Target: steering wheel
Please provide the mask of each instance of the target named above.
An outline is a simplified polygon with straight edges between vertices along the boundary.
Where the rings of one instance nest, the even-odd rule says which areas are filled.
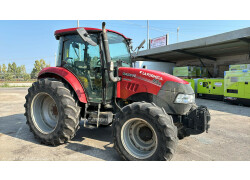
[[[68,57],[63,60],[67,62],[68,62],[69,59],[73,60],[73,58],[72,57]]]

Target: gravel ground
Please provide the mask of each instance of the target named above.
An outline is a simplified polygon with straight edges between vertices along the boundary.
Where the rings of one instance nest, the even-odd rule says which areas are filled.
[[[51,160],[61,161],[66,160],[78,161],[101,160],[122,160],[113,148],[112,137],[111,139],[112,128],[95,128],[91,127],[87,128],[82,127],[77,133],[76,137],[68,143],[57,147],[52,147],[39,144],[34,138],[25,122],[24,109],[23,105],[25,101],[25,97],[28,88],[0,88],[0,160],[4,160],[11,161],[16,160],[20,161],[27,160],[40,160],[38,161]],[[197,105],[206,105],[209,109],[212,116],[211,127],[208,133],[204,133],[200,135],[192,136],[179,141],[177,151],[172,161],[225,161],[250,160],[250,109],[247,107],[232,105],[219,101],[201,99],[197,99]]]

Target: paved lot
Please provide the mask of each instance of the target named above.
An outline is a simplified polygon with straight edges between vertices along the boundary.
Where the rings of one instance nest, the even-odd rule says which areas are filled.
[[[37,143],[25,122],[27,122],[23,114],[25,110],[23,106],[28,88],[0,88],[0,160],[70,160],[74,161],[95,160],[122,160],[113,148],[111,136],[112,131],[111,127],[107,128],[81,128],[74,139],[67,144],[56,147],[50,147]],[[220,101],[197,99],[197,103],[208,106],[212,115],[211,126],[209,133],[205,133],[197,136],[191,136],[183,140],[179,141],[177,151],[173,159],[175,161],[189,161],[194,160],[198,161],[215,160],[250,160],[250,108],[227,104]]]

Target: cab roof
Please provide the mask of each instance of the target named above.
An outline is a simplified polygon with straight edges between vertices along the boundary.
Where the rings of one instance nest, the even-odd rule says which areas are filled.
[[[73,34],[77,32],[76,30],[80,28],[81,27],[78,27],[74,28],[70,28],[66,29],[56,30],[54,34],[57,40],[60,38],[58,37],[68,34]],[[89,32],[100,32],[103,30],[96,28],[84,27],[85,30]],[[112,32],[120,35],[124,37],[125,39],[130,40],[131,40],[131,39],[118,32],[111,30],[107,29],[108,32]]]

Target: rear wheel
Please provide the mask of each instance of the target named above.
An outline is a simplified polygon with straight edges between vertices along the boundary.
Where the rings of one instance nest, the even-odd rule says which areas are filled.
[[[173,122],[172,118],[168,115],[160,108],[150,103],[141,102],[137,102],[126,106],[116,116],[114,124],[114,144],[115,148],[122,157],[126,160],[170,160],[174,154],[178,138],[177,137],[177,129]]]
[[[53,145],[58,145],[64,143],[73,138],[75,134],[79,127],[80,108],[75,97],[73,92],[71,92],[67,85],[55,79],[49,79],[41,79],[34,83],[33,83],[31,88],[29,88],[28,93],[26,97],[25,110],[25,115],[29,126],[31,131],[38,140],[42,143]]]

